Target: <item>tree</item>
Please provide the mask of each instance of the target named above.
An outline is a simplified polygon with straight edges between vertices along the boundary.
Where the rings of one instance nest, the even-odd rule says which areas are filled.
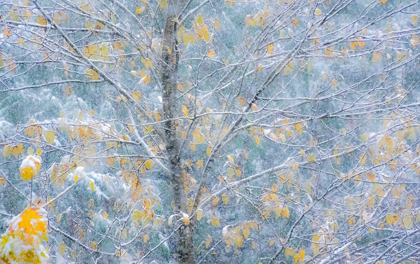
[[[149,261],[190,263],[235,261],[239,263],[312,262],[323,263],[350,262],[372,263],[399,262],[418,259],[419,207],[419,131],[418,24],[419,4],[415,1],[373,0],[369,1],[343,0],[194,1],[180,0],[139,1],[113,0],[36,1],[4,1],[1,7],[0,72],[1,143],[3,150],[0,173],[2,227],[6,230],[6,221],[29,207],[47,211],[51,259],[98,263],[137,262]],[[43,159],[38,177],[32,171],[16,174],[22,159]]]

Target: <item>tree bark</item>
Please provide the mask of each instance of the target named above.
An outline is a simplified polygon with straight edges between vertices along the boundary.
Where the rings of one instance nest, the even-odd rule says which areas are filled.
[[[177,1],[170,1],[168,12],[165,25],[162,49],[162,60],[161,77],[163,89],[162,94],[163,112],[165,121],[164,124],[166,144],[166,149],[169,161],[170,177],[175,205],[175,213],[181,215],[181,212],[187,213],[187,208],[186,195],[184,185],[184,179],[181,166],[180,147],[180,142],[177,136],[176,115],[178,111],[176,98],[178,75],[179,52],[176,37],[178,23],[176,19],[180,3]],[[178,222],[183,224],[177,231],[173,240],[174,252],[171,252],[179,263],[194,263],[193,232],[192,226],[186,225],[181,221]]]

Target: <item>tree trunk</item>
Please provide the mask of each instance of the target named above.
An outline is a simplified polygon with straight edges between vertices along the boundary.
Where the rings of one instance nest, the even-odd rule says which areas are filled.
[[[187,206],[183,175],[181,166],[180,147],[180,143],[177,137],[176,114],[179,110],[177,107],[176,94],[177,88],[179,53],[176,37],[177,27],[177,23],[175,19],[177,16],[180,2],[174,1],[170,1],[169,7],[164,30],[164,40],[162,48],[162,61],[161,76],[163,88],[163,94],[162,98],[164,119],[166,120],[164,124],[166,143],[166,149],[169,160],[169,167],[171,174],[171,181],[176,213],[187,212]],[[179,263],[194,263],[193,234],[192,226],[184,225],[177,230],[173,240],[174,252],[176,258]]]

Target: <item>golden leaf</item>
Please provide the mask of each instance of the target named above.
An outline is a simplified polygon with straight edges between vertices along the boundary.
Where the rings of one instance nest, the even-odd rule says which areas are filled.
[[[268,54],[271,54],[269,55],[273,54],[274,48],[274,44],[270,44],[267,46],[267,50]]]
[[[182,109],[184,116],[187,116],[188,114],[188,110],[186,106],[184,105],[182,105]]]
[[[316,158],[316,156],[312,154],[313,155],[308,155],[308,161],[310,162],[314,162]]]
[[[55,135],[53,131],[46,131],[45,133],[45,137],[46,141],[50,144],[53,144],[55,139]]]
[[[374,63],[378,62],[382,60],[382,54],[379,52],[373,52],[372,58],[372,62]]]
[[[248,238],[250,234],[250,228],[246,226],[245,225],[242,229],[242,234],[243,234],[245,239],[249,239]]]
[[[209,58],[212,59],[214,57],[215,51],[214,50],[210,50],[208,53]]]
[[[220,226],[220,219],[217,217],[212,217],[211,220],[211,224],[216,227]]]
[[[7,158],[8,157],[12,154],[13,148],[11,146],[7,145],[6,145],[3,150],[3,156]]]
[[[44,17],[39,15],[38,17],[37,15],[37,23],[41,25],[45,25],[43,26],[47,25],[47,21],[45,17],[44,19]]]
[[[285,248],[285,257],[292,256],[294,255],[294,250],[290,248]]]
[[[290,214],[290,212],[288,208],[289,207],[284,206],[282,209],[282,216],[285,218],[289,218]]]
[[[147,170],[150,170],[152,167],[154,163],[153,160],[149,160],[151,159],[147,160],[146,160],[144,164]]]
[[[197,221],[200,221],[202,218],[203,214],[203,210],[201,209],[197,209],[196,211],[196,215]]]
[[[144,63],[146,68],[153,67],[153,65],[152,61],[148,58],[147,58]]]
[[[4,29],[4,33],[8,38],[10,36],[11,32],[10,28],[6,28]]]
[[[196,162],[197,169],[201,169],[199,168],[203,167],[203,160],[201,159]]]
[[[406,215],[405,217],[404,215],[403,222],[404,226],[406,229],[410,229],[413,228],[413,223],[411,215]]]
[[[228,197],[226,193],[223,193],[222,196],[222,201],[226,206],[228,203]]]
[[[197,16],[196,22],[200,25],[202,25],[204,21],[204,18],[201,14]]]
[[[95,70],[91,69],[87,69],[89,70],[86,70],[86,76],[85,74],[86,78],[88,78],[94,80],[98,80],[99,78],[99,72],[98,74]]]
[[[168,3],[167,0],[161,0],[160,3],[159,8],[162,9],[166,7],[167,7]]]
[[[214,21],[215,25],[215,28],[218,30],[220,30],[220,23],[218,19],[215,19],[215,23]]]
[[[137,7],[135,11],[136,13],[137,14],[141,14],[145,9],[145,7],[143,6],[139,7]]]

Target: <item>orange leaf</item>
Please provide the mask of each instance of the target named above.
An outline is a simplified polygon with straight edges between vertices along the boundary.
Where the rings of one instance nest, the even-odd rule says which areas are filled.
[[[11,32],[12,31],[8,28],[6,28],[4,29],[4,33],[8,38],[10,36]]]

